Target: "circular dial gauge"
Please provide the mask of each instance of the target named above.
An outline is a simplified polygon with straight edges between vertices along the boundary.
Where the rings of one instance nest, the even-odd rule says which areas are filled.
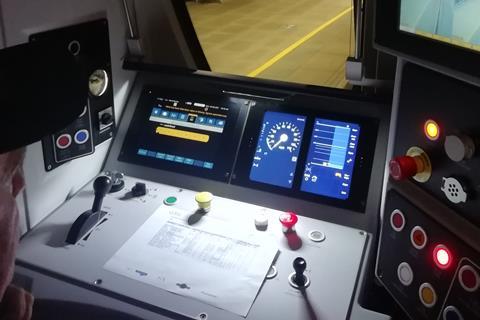
[[[108,85],[109,80],[107,72],[104,70],[96,70],[90,75],[89,80],[89,90],[92,95],[97,97],[101,96],[106,92]]]
[[[301,140],[301,133],[299,128],[293,124],[287,121],[283,121],[275,124],[271,127],[267,135],[266,139],[267,145],[270,150],[278,149],[279,150],[287,150],[290,152],[292,152],[298,148],[300,144]]]

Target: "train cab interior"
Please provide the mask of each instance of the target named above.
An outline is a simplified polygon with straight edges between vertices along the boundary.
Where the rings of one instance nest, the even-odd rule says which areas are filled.
[[[472,320],[480,318],[480,95],[480,0],[82,0],[0,0],[0,156],[24,149],[23,172],[26,187],[16,196],[19,236],[10,286],[34,296],[31,319],[259,320],[276,319],[321,320]],[[8,314],[12,304],[6,294],[0,297],[0,319],[21,319]],[[7,259],[8,252],[0,252],[0,259]]]

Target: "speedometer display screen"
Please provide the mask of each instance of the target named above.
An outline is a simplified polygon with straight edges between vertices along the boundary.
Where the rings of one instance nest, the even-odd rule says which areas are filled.
[[[267,111],[265,112],[250,172],[250,180],[287,188],[292,188],[306,121],[306,117],[287,113]]]

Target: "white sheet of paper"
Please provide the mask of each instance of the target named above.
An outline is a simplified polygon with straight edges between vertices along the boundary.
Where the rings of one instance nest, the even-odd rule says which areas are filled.
[[[114,255],[105,265],[105,269],[177,294],[193,298],[222,309],[246,317],[259,291],[267,273],[278,251],[276,243],[264,234],[233,225],[225,221],[207,215],[203,217],[200,223],[189,226],[187,220],[191,213],[176,208],[161,206]]]

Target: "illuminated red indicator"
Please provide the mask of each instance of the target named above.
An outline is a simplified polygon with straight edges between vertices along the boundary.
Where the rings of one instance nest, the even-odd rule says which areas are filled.
[[[450,252],[446,246],[442,245],[437,245],[434,250],[433,255],[434,260],[437,266],[442,269],[447,269],[450,265],[452,261],[452,256]]]
[[[439,249],[436,255],[437,257],[437,261],[443,266],[444,266],[448,265],[450,261],[450,257],[447,251],[443,249]]]

